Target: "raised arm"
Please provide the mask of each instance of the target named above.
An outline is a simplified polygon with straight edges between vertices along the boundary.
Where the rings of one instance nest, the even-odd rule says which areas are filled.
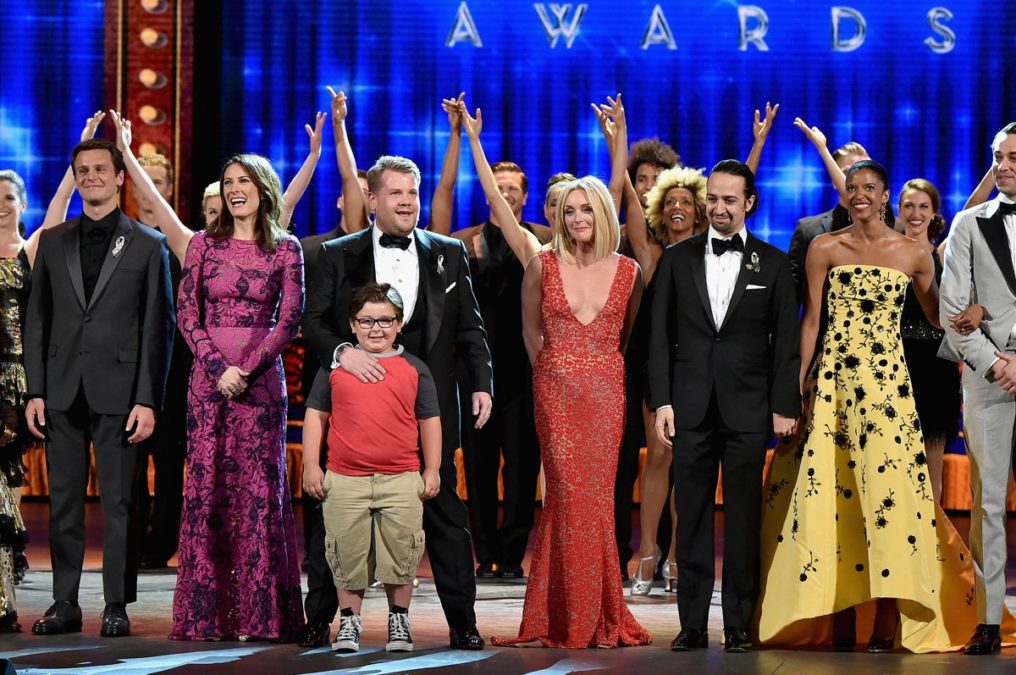
[[[431,202],[430,221],[427,229],[438,234],[449,235],[451,230],[454,188],[457,176],[461,146],[461,107],[464,97],[464,91],[455,99],[442,99],[442,108],[448,115],[450,131],[439,180]]]
[[[129,176],[149,203],[153,205],[153,224],[166,236],[171,253],[183,264],[186,259],[187,249],[194,232],[182,223],[173,209],[157,190],[148,174],[143,170],[130,147],[132,136],[130,120],[125,119],[112,109],[109,113],[114,124]]]
[[[990,166],[989,168],[973,191],[964,205],[963,210],[971,208],[989,200],[995,189],[995,184],[993,171]]]
[[[754,141],[748,157],[745,163],[750,167],[753,172],[757,175],[762,151],[766,142],[768,134],[772,127],[780,106],[779,102],[773,107],[767,100],[766,107],[765,119],[760,121],[760,112],[757,108],[754,112],[753,131]]]
[[[283,196],[283,207],[279,222],[281,227],[288,229],[295,207],[305,192],[312,178],[321,154],[323,125],[328,113],[317,112],[314,129],[305,124],[305,130],[309,137],[310,147],[308,155],[299,171],[287,187]]]
[[[818,152],[830,176],[833,185],[841,197],[846,201],[845,184],[846,180],[844,173],[836,163],[828,149],[826,136],[815,126],[810,127],[799,117],[794,120],[794,125],[802,131]]]
[[[626,117],[619,92],[614,100],[608,96],[606,104],[593,105],[608,143],[608,148],[611,154],[611,174],[608,188],[615,204],[615,210],[620,214],[627,170],[628,151]]]
[[[48,207],[42,224],[26,240],[24,247],[30,266],[34,265],[40,235],[42,231],[55,226],[65,221],[70,202],[75,190],[75,182],[72,168],[69,165]],[[80,136],[81,142],[93,138],[99,125],[105,117],[105,113],[98,111],[88,119]]]
[[[468,136],[477,173],[494,217],[501,226],[502,233],[513,252],[524,266],[540,251],[541,244],[534,234],[521,227],[512,210],[498,188],[496,181],[479,139],[482,123],[482,111],[477,107],[475,117],[471,117],[463,102],[460,107],[463,125]]]
[[[345,122],[348,112],[347,96],[341,91],[337,92],[329,86],[327,88],[332,98],[331,107],[336,157],[342,184],[344,226],[348,235],[365,228],[369,219],[366,199],[359,181],[356,160],[346,129]]]

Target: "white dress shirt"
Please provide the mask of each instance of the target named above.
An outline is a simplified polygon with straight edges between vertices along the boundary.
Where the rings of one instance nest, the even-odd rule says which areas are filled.
[[[740,236],[742,243],[746,243],[747,232],[744,227],[731,237],[724,237],[710,226],[707,235],[707,244],[705,248],[705,270],[707,287],[713,319],[716,327],[721,326],[727,311],[740,269],[743,256],[741,252],[729,250],[718,256],[712,252],[712,238],[725,239]]]
[[[417,302],[420,283],[419,261],[414,232],[408,234],[412,244],[404,251],[398,247],[387,248],[380,245],[381,230],[374,225],[372,233],[373,250],[375,269],[375,278],[378,283],[388,283],[396,289],[403,299],[404,309],[403,325],[408,324],[412,316]]]

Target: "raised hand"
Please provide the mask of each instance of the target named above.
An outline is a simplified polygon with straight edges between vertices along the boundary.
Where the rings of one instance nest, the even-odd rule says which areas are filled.
[[[105,117],[105,113],[101,111],[96,111],[86,122],[86,124],[81,134],[80,139],[82,142],[94,138],[98,127]]]
[[[608,148],[612,149],[616,132],[613,120],[596,104],[592,102],[591,106],[600,124],[601,130],[608,145]]]
[[[618,93],[616,98],[607,97],[607,104],[599,104],[599,109],[602,114],[610,118],[616,126],[626,128],[626,121],[624,108],[621,99],[621,93]]]
[[[462,123],[467,135],[471,139],[478,139],[482,128],[482,112],[480,108],[476,108],[474,117],[470,115],[464,101],[459,103],[459,108],[461,115]]]
[[[773,123],[780,107],[779,102],[773,107],[767,100],[764,120],[760,120],[760,112],[757,108],[754,112],[753,134],[756,139],[762,138],[763,139],[767,136],[773,125]]]
[[[326,86],[332,98],[331,101],[331,111],[334,125],[340,123],[345,120],[348,113],[347,98],[343,91],[336,92],[331,86]]]
[[[116,134],[116,145],[122,152],[130,148],[132,140],[132,132],[131,121],[123,117],[118,111],[110,110],[109,112],[110,118],[113,122]]]
[[[450,127],[453,132],[461,131],[462,115],[461,113],[463,105],[465,93],[461,92],[456,99],[442,99],[442,108],[447,114]]]
[[[310,153],[320,153],[322,142],[322,131],[325,120],[327,119],[328,113],[321,112],[317,112],[314,129],[309,125],[305,125],[305,130],[309,137],[310,141]]]
[[[806,122],[798,116],[794,121],[794,125],[803,132],[808,139],[818,148],[824,148],[827,143],[827,139],[824,133],[816,126],[808,126]]]

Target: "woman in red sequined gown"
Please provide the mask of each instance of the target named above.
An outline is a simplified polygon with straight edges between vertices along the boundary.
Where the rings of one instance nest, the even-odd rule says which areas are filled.
[[[541,446],[546,487],[519,633],[514,639],[493,638],[492,643],[503,646],[537,642],[549,647],[584,648],[650,644],[651,637],[625,606],[614,535],[613,508],[614,483],[624,421],[625,399],[623,353],[643,288],[641,273],[636,261],[616,253],[620,237],[615,207],[607,188],[597,177],[584,177],[562,186],[551,246],[542,252],[536,237],[521,227],[499,191],[479,141],[480,111],[474,119],[462,107],[463,118],[481,183],[506,240],[526,267],[522,291],[524,334],[527,351],[534,366],[533,382],[537,431]],[[627,147],[623,133],[616,139],[612,183],[623,178]],[[611,101],[609,108],[617,115],[621,109]]]

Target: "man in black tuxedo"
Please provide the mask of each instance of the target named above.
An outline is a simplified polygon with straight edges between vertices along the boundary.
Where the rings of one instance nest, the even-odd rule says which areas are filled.
[[[758,593],[760,512],[763,468],[770,431],[788,437],[800,412],[798,329],[798,309],[787,255],[748,233],[743,224],[758,203],[753,174],[745,163],[727,159],[715,165],[707,181],[707,210],[711,224],[709,230],[664,250],[658,269],[650,339],[650,391],[658,436],[672,449],[677,513],[678,601],[682,630],[671,646],[675,652],[707,647],[707,622],[714,581],[714,503],[718,469],[722,463],[724,507],[724,539],[722,599],[726,651],[745,651],[752,646],[747,634]]]
[[[427,549],[439,597],[450,629],[451,647],[480,650],[484,644],[475,627],[475,582],[466,508],[456,494],[457,476],[453,453],[459,445],[459,410],[455,377],[456,359],[465,359],[472,374],[472,410],[478,428],[485,424],[491,413],[492,368],[484,328],[472,287],[466,250],[461,242],[416,228],[420,212],[419,169],[406,158],[383,156],[368,173],[368,204],[377,217],[374,227],[323,244],[318,255],[316,277],[310,287],[303,326],[306,341],[323,357],[323,367],[342,367],[366,382],[378,382],[386,373],[381,363],[361,350],[349,348],[354,339],[348,322],[348,306],[352,290],[372,281],[392,283],[405,300],[405,323],[398,342],[428,365],[438,388],[442,427],[441,489],[438,496],[424,503],[424,523]],[[312,563],[310,570],[320,569]]]
[[[78,145],[72,153],[72,167],[83,204],[82,215],[41,234],[26,317],[24,358],[29,390],[26,414],[29,431],[46,441],[51,506],[50,539],[54,581],[54,604],[33,626],[34,634],[55,634],[81,630],[81,610],[77,602],[85,547],[84,494],[88,476],[90,442],[94,447],[104,517],[103,586],[106,606],[102,616],[101,636],[114,637],[130,634],[130,624],[124,606],[136,599],[136,561],[129,560],[128,538],[133,482],[141,449],[133,447],[150,437],[163,400],[175,321],[170,294],[168,250],[164,236],[120,213],[117,200],[125,169],[121,152],[106,140],[89,140]]]
[[[811,241],[820,234],[838,230],[850,225],[851,221],[842,197],[839,203],[832,209],[816,215],[804,217],[799,220],[792,236],[788,252],[790,258],[791,270],[799,304],[803,303],[804,291],[806,254]],[[861,144],[851,141],[832,152],[833,158],[841,170],[845,171],[856,162],[870,158],[867,152]]]

